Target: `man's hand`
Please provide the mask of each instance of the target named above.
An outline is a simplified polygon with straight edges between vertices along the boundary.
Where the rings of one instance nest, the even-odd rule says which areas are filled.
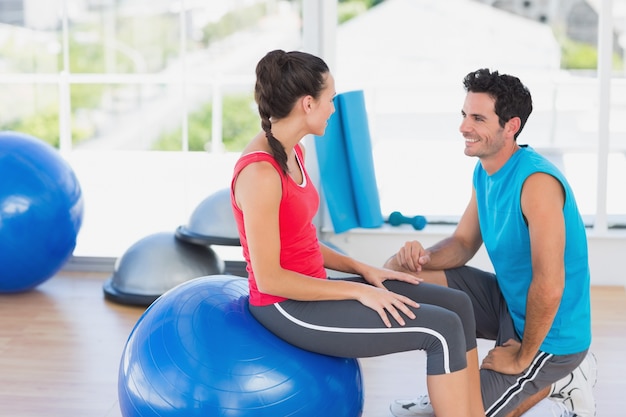
[[[425,250],[420,242],[414,240],[406,242],[402,248],[398,252],[395,256],[395,263],[403,270],[414,273],[422,272],[422,265],[423,265],[430,261],[430,257],[427,251]]]
[[[481,368],[495,371],[503,374],[516,375],[521,373],[531,364],[520,361],[519,356],[521,349],[521,343],[512,339],[510,339],[501,346],[497,346],[489,351],[487,355],[483,360]]]

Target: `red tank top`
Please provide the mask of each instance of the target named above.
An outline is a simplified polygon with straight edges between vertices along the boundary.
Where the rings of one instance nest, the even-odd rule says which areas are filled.
[[[283,173],[279,165],[271,154],[263,152],[253,152],[242,156],[236,163],[231,184],[231,202],[243,250],[243,255],[247,265],[250,296],[250,304],[258,306],[266,305],[286,300],[285,298],[263,293],[258,290],[251,265],[246,235],[244,227],[244,215],[235,202],[234,191],[234,183],[241,170],[252,163],[266,161],[272,164],[281,176],[282,188],[282,196],[279,209],[280,242],[281,246],[280,261],[283,268],[317,278],[327,278],[322,254],[320,250],[316,229],[312,221],[319,207],[319,196],[306,171],[302,162],[303,156],[300,146],[296,146],[296,155],[303,174],[303,182],[300,186],[288,175]]]

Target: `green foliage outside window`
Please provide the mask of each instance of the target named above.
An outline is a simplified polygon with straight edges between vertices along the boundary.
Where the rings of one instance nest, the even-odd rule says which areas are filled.
[[[72,73],[131,73],[141,71],[153,72],[164,68],[178,53],[178,44],[175,40],[178,33],[178,21],[176,16],[156,15],[151,17],[131,18],[117,17],[117,37],[114,41],[124,45],[131,45],[143,59],[143,64],[119,46],[113,48],[105,46],[103,28],[99,26],[73,26],[70,41],[70,68]],[[239,151],[259,131],[260,124],[251,95],[225,96],[223,104],[223,144],[228,151]],[[39,73],[56,72],[62,67],[62,53],[51,54],[46,48],[47,42],[36,43],[28,50],[18,47],[19,42],[13,38],[4,40],[0,54],[6,62],[12,64],[11,72]],[[59,112],[54,104],[37,109],[35,114],[23,115],[17,120],[9,120],[0,125],[0,130],[16,130],[41,138],[55,146],[59,146]],[[243,29],[253,27],[268,12],[266,3],[258,3],[225,14],[219,21],[206,26],[203,31],[202,45],[207,45]],[[597,49],[595,45],[575,42],[560,34],[555,33],[561,47],[561,69],[595,69],[597,65]],[[208,104],[189,115],[189,150],[204,151],[211,143],[212,106]],[[111,94],[125,86],[92,84],[73,84],[69,93],[73,110],[99,108],[102,104],[102,99],[107,90]],[[338,20],[340,24],[363,13],[384,0],[338,0]],[[160,136],[154,148],[162,150],[181,150],[181,132],[179,128]],[[72,141],[77,143],[93,135],[96,126],[85,125],[76,126],[72,124]],[[614,54],[613,70],[621,70],[625,64],[619,54]],[[112,54],[108,62],[114,62],[114,68],[105,68],[105,54]],[[61,44],[60,34],[56,34],[57,44]],[[192,48],[199,45],[188,45]]]
[[[57,148],[59,147],[60,140],[59,133],[59,114],[57,106],[52,106],[36,113],[5,124],[0,126],[0,130],[7,130],[19,132],[31,135],[48,143]],[[84,139],[90,137],[92,133],[89,129],[72,126],[72,139],[74,143]]]
[[[203,29],[203,42],[207,45],[218,40],[225,38],[241,30],[253,27],[257,24],[260,19],[267,14],[267,5],[264,3],[258,3],[250,6],[245,7],[226,13],[219,21],[207,24]]]
[[[569,39],[561,39],[561,69],[580,70],[590,69],[594,70],[597,68],[598,52],[596,46],[586,43],[573,41]],[[622,59],[618,54],[614,53],[612,66],[614,70],[618,70],[622,69],[624,64]]]
[[[338,20],[338,24],[341,24],[365,12],[369,9],[375,6],[384,0],[339,0],[337,7]]]
[[[244,95],[229,95],[224,97],[223,102],[222,140],[226,151],[238,152],[260,131],[260,120],[255,107],[253,98],[251,94]],[[204,151],[210,149],[212,138],[212,124],[213,108],[212,104],[208,103],[188,115],[188,147],[190,151]],[[156,141],[153,149],[165,151],[181,151],[181,142],[182,132],[180,127],[165,133]]]
[[[560,44],[561,57],[560,68],[566,70],[597,70],[598,52],[597,45],[591,43],[576,41],[567,36],[564,30],[560,26],[554,25],[552,29],[555,39]],[[622,59],[617,53],[613,53],[612,70],[621,70],[624,64]]]

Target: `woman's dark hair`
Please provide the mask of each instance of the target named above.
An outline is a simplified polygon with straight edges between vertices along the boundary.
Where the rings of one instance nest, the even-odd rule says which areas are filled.
[[[520,127],[515,136],[515,140],[521,132],[533,108],[531,95],[527,87],[522,84],[519,78],[510,75],[500,74],[496,71],[492,72],[488,69],[479,69],[466,75],[463,81],[466,92],[482,93],[486,93],[495,100],[495,113],[498,115],[500,127],[504,127],[505,123],[514,117],[519,117],[521,121]]]
[[[325,86],[325,76],[329,71],[327,64],[320,58],[304,52],[295,51],[287,52],[280,50],[275,50],[266,54],[258,63],[256,69],[255,99],[261,119],[261,123],[274,157],[281,167],[284,173],[288,172],[287,163],[287,155],[283,146],[272,134],[272,120],[276,120],[286,117],[291,111],[297,100],[301,97],[309,95],[317,99]]]

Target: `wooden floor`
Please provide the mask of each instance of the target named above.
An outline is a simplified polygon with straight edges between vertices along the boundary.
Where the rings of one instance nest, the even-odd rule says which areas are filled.
[[[0,294],[0,417],[121,417],[117,400],[117,373],[122,350],[132,327],[145,309],[117,304],[104,300],[102,286],[108,275],[100,273],[63,272],[29,292],[18,294]],[[593,287],[592,295],[594,339],[592,348],[598,360],[599,378],[595,390],[598,417],[623,417],[626,413],[626,361],[626,290],[622,287]],[[424,362],[426,356],[420,351],[360,360],[365,386],[365,404],[364,417],[387,417],[389,399],[425,392]],[[482,340],[479,347],[483,353],[489,346]]]

